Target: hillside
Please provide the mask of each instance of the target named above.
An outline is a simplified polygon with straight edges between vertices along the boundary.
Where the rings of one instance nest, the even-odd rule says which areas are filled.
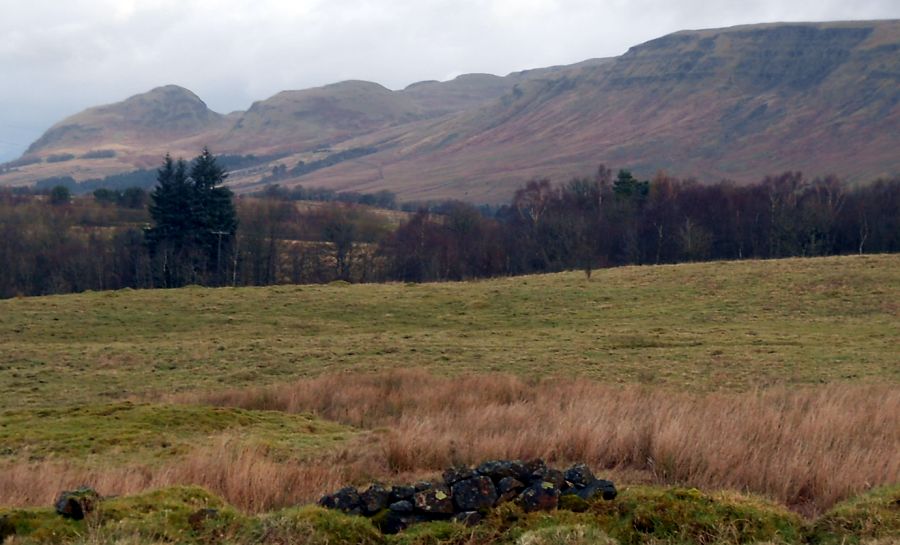
[[[896,153],[900,122],[900,22],[757,26],[673,34],[636,47],[614,61],[528,82],[492,105],[425,127],[416,127],[393,140],[363,139],[356,145],[369,144],[384,146],[384,153],[307,177],[304,184],[346,183],[347,187],[376,187],[386,183],[402,195],[414,198],[441,198],[465,196],[472,200],[503,201],[521,181],[537,176],[566,177],[591,173],[598,163],[630,167],[645,177],[662,168],[673,174],[712,182],[724,178],[753,183],[767,174],[791,169],[817,175],[833,173],[858,181],[899,172],[900,162]],[[379,179],[376,183],[373,164],[379,164]]]
[[[234,154],[279,154],[286,167],[341,150],[372,149],[377,152],[281,182],[359,191],[392,190],[405,199],[460,198],[482,202],[501,202],[525,180],[537,176],[566,177],[591,173],[598,163],[629,168],[646,177],[662,168],[674,175],[715,182],[723,177],[746,183],[789,169],[814,175],[836,174],[855,182],[900,173],[900,132],[900,21],[770,24],[674,33],[632,48],[621,57],[511,74],[507,76],[466,75],[449,82],[423,82],[395,92],[369,82],[346,82],[312,90],[284,92],[226,118],[185,107],[183,100],[174,101],[169,112],[142,108],[127,116],[100,114],[134,110],[127,104],[89,110],[52,128],[28,150],[34,158],[108,148],[122,149],[118,167],[142,164],[167,149],[187,154],[207,142],[216,150]],[[48,175],[68,173],[82,180],[103,163],[77,162],[28,165],[0,177],[1,184],[21,183]],[[160,141],[146,115],[157,116],[160,128],[174,118],[174,140]],[[259,170],[232,177],[236,188],[259,181]],[[145,142],[131,137],[148,124],[152,127]]]

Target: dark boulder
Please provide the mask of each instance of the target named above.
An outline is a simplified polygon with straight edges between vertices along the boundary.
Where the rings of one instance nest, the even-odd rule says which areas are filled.
[[[557,488],[561,490],[569,488],[566,482],[565,475],[563,472],[557,469],[549,468],[543,474],[542,482],[550,482]]]
[[[527,512],[552,510],[557,508],[560,495],[560,489],[550,482],[545,481],[543,482],[536,482],[524,490],[518,498],[519,505]]]
[[[483,519],[482,515],[476,511],[463,511],[465,512],[460,512],[454,515],[452,519],[456,522],[463,524],[468,527],[474,526],[481,522]]]
[[[460,481],[474,477],[475,473],[472,469],[466,466],[454,466],[444,471],[442,476],[445,483],[450,486]]]
[[[418,481],[414,485],[415,492],[419,492],[423,491],[428,490],[434,487],[434,483],[423,481]]]
[[[516,478],[510,477],[506,477],[499,482],[497,486],[498,497],[498,502],[505,502],[510,501],[516,497],[525,488],[525,484]]]
[[[496,489],[491,478],[484,476],[478,476],[457,482],[451,488],[453,500],[457,508],[462,511],[472,511],[485,508],[490,508],[497,502],[498,496]]]
[[[597,479],[583,488],[575,488],[570,491],[587,502],[600,496],[605,500],[611,500],[615,499],[617,495],[617,491],[612,481]]]
[[[405,500],[401,500],[390,504],[389,509],[394,512],[404,514],[412,513],[415,509],[411,501]]]
[[[426,490],[418,492],[414,495],[414,502],[415,508],[419,511],[430,515],[449,514],[453,514],[454,508],[450,490],[445,485],[438,485]]]
[[[413,496],[415,494],[416,490],[414,486],[396,486],[396,485],[391,488],[390,501],[391,503],[403,500],[410,500]]]
[[[362,512],[360,497],[358,491],[352,487],[346,487],[333,494],[325,496],[319,500],[319,505],[327,508],[339,510],[351,514],[361,514]]]
[[[506,477],[516,477],[522,472],[524,472],[524,466],[521,462],[504,460],[494,460],[482,463],[477,467],[475,472],[479,475],[489,477],[496,483]]]
[[[93,511],[100,499],[99,494],[91,488],[87,487],[81,487],[72,491],[63,491],[58,498],[55,504],[56,512],[63,517],[75,520],[83,520],[85,516]]]
[[[524,483],[529,483],[536,479],[542,479],[547,469],[545,462],[541,459],[533,459],[524,463],[524,474],[517,478]]]
[[[370,516],[380,512],[388,506],[390,497],[390,491],[380,484],[376,483],[371,486],[359,495],[360,499],[360,504],[363,514]]]
[[[571,484],[571,485],[579,488],[588,486],[596,480],[595,476],[587,465],[583,464],[577,464],[566,470],[564,476],[565,480]]]
[[[414,524],[427,521],[429,519],[425,516],[409,513],[403,513],[391,510],[385,511],[383,515],[380,514],[372,519],[373,522],[383,534],[396,534]]]

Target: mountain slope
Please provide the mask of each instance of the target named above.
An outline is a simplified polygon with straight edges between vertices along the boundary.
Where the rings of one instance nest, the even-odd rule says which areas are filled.
[[[381,154],[305,177],[304,183],[316,184],[343,179],[345,188],[374,188],[384,184],[412,198],[468,197],[473,200],[502,200],[509,196],[515,186],[531,176],[565,177],[590,173],[599,162],[631,168],[648,177],[659,169],[707,180],[728,178],[743,182],[755,181],[767,173],[801,169],[812,175],[835,173],[857,181],[900,171],[900,32],[899,22],[756,26],[678,33],[638,46],[613,62],[532,81],[488,107],[459,115],[421,131],[409,131],[398,143]],[[380,179],[375,178],[372,165],[377,162]]]
[[[355,148],[378,151],[278,182],[285,184],[321,185],[341,190],[394,190],[404,199],[453,198],[492,202],[505,201],[524,180],[541,175],[559,180],[592,172],[599,163],[632,169],[644,177],[663,169],[680,176],[709,181],[727,178],[746,183],[789,169],[813,175],[836,174],[853,181],[900,173],[900,21],[755,25],[675,33],[634,47],[620,57],[510,74],[504,77],[473,73],[448,82],[421,82],[395,92],[373,83],[353,81],[302,91],[286,91],[226,118],[187,106],[200,100],[181,102],[169,112],[149,107],[119,107],[136,115],[105,114],[103,108],[89,110],[52,128],[29,151],[39,158],[81,145],[81,149],[120,146],[119,165],[157,160],[166,150],[190,155],[207,143],[217,152],[282,155],[275,163],[287,166]],[[38,164],[0,177],[0,184],[48,172],[71,172],[87,177],[84,162],[58,165]],[[267,168],[231,176],[235,187],[254,187]],[[171,123],[177,133],[162,141],[155,137]]]
[[[53,126],[28,148],[27,154],[38,154],[43,151],[73,149],[79,151],[91,146],[102,146],[115,145],[119,140],[126,144],[133,141],[144,143],[182,138],[202,133],[221,126],[225,117],[209,109],[203,101],[189,90],[173,85],[168,85],[129,98],[119,103],[91,108],[68,118]]]

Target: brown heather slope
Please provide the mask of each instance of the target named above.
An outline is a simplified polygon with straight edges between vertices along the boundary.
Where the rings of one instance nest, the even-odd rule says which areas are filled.
[[[491,203],[506,200],[524,180],[540,175],[558,179],[590,173],[600,162],[650,175],[662,168],[676,175],[710,181],[727,178],[746,183],[789,169],[813,175],[836,174],[855,182],[900,172],[900,20],[885,21],[754,25],[720,29],[678,32],[634,47],[621,57],[517,73],[508,76],[468,75],[449,82],[423,82],[395,92],[367,82],[346,82],[316,89],[281,93],[208,128],[164,142],[168,150],[189,155],[207,143],[217,152],[286,155],[278,161],[288,166],[352,148],[375,148],[379,151],[279,183],[327,186],[339,190],[395,190],[403,199],[458,198]],[[165,151],[153,141],[134,142],[103,126],[90,149],[124,147],[119,162],[140,165]],[[32,182],[42,176],[68,174],[84,179],[104,162],[74,162],[30,165],[0,177],[0,184]],[[72,139],[59,137],[59,124],[33,146],[30,151],[39,158],[67,151]],[[268,168],[232,175],[234,187],[252,187]]]

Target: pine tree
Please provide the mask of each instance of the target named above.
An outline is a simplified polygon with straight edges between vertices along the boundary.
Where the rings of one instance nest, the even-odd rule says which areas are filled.
[[[183,285],[186,281],[223,283],[224,275],[223,267],[237,227],[237,220],[230,190],[220,185],[228,175],[207,148],[192,162],[189,176],[187,164],[182,160],[175,161],[167,154],[158,173],[157,184],[150,196],[149,211],[154,225],[145,233],[151,253],[159,263],[162,285],[169,287]]]

